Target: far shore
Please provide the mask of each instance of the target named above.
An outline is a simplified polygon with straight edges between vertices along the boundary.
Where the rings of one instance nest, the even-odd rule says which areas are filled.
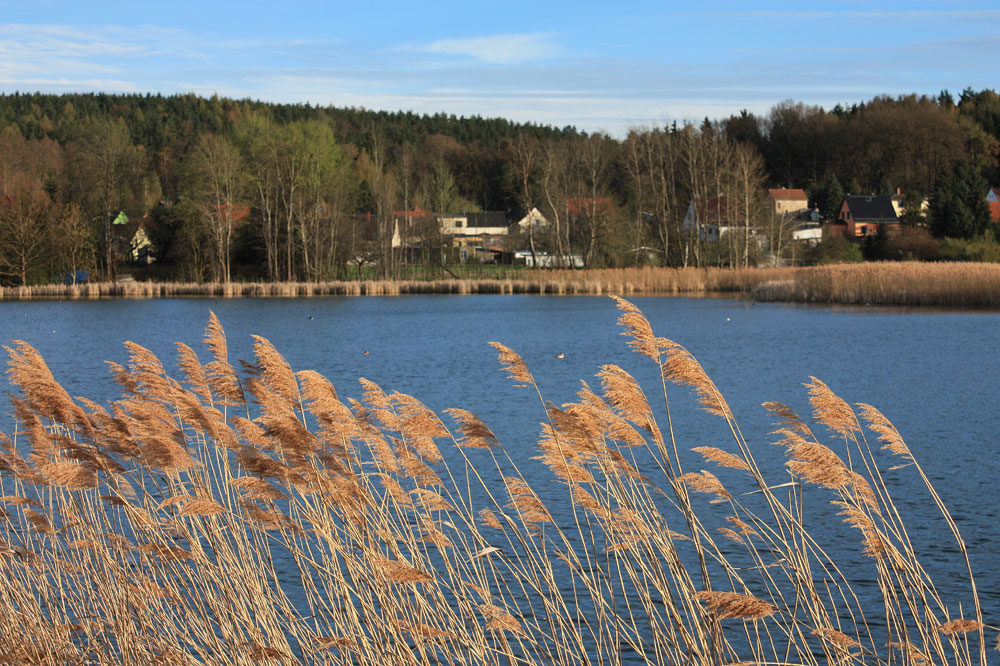
[[[648,268],[526,271],[521,279],[466,279],[423,281],[376,281],[181,283],[173,282],[96,282],[74,285],[51,284],[22,287],[0,287],[0,300],[134,298],[376,296],[423,294],[510,294],[676,296],[725,295],[762,301],[870,305],[942,306],[1000,308],[1000,264],[962,262],[950,263],[888,262],[799,267],[737,269],[715,268]]]

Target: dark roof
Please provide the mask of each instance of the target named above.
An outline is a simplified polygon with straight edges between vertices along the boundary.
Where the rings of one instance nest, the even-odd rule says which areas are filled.
[[[854,221],[899,222],[892,204],[892,198],[888,195],[846,195],[845,199]]]
[[[504,227],[508,226],[506,215],[504,212],[497,212],[470,213],[467,214],[467,228],[488,227]]]

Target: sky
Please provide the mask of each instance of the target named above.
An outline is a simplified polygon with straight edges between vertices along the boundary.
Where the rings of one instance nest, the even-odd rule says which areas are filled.
[[[724,118],[745,108],[760,115],[786,99],[827,108],[861,102],[878,95],[923,94],[1000,87],[1000,3],[950,1],[867,2],[863,0],[812,2],[559,2],[507,0],[503,2],[416,2],[267,0],[129,1],[0,0],[0,92],[85,92],[188,93],[265,101],[494,117],[624,135],[630,127]]]

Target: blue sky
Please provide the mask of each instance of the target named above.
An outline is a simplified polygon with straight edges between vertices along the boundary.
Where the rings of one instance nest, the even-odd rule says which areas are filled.
[[[722,2],[706,4],[667,2],[368,2],[270,1],[68,2],[61,0],[0,0],[0,92],[185,92],[272,101],[492,116],[622,134],[630,126],[724,117],[745,108],[761,114],[786,99],[829,107],[863,101],[881,93],[892,95],[1000,87],[1000,5],[984,2]]]

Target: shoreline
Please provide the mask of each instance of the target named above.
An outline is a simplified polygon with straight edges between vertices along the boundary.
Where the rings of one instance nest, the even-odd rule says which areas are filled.
[[[0,301],[47,300],[93,300],[107,298],[180,298],[203,297],[244,298],[342,296],[384,296],[430,294],[507,294],[655,296],[666,297],[723,296],[770,302],[858,305],[948,306],[1000,309],[1000,264],[957,262],[947,263],[889,262],[799,267],[738,269],[708,268],[645,268],[539,271],[527,273],[523,279],[460,279],[429,281],[337,281],[317,283],[298,282],[164,283],[155,282],[91,283],[80,285],[43,285],[24,287],[0,287]]]

